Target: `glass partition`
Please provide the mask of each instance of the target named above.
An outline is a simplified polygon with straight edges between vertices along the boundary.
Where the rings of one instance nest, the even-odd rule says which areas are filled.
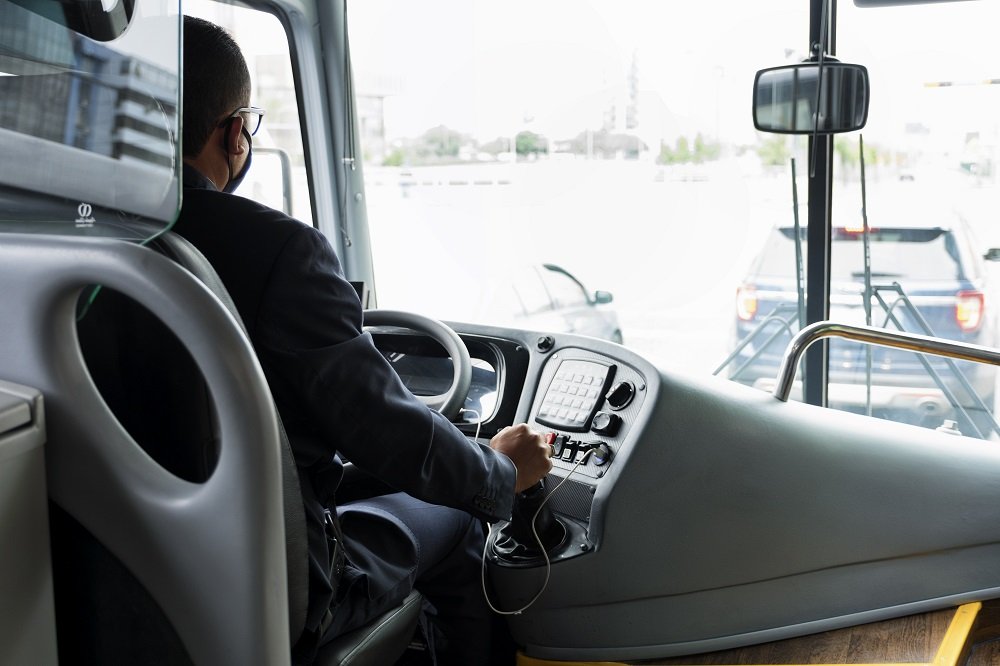
[[[179,207],[179,108],[180,16],[178,0],[146,0],[39,2],[0,0],[0,156],[0,230],[145,238],[173,222]]]

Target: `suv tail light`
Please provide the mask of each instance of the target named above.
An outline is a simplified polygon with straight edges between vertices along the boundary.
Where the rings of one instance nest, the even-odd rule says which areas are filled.
[[[758,308],[758,302],[755,287],[744,285],[737,288],[737,314],[740,320],[748,321],[754,318]]]
[[[957,324],[963,332],[972,332],[977,330],[981,326],[984,307],[984,294],[980,291],[960,291],[956,296],[955,316]]]

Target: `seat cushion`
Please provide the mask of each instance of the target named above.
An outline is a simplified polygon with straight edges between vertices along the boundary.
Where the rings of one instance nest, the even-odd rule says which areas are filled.
[[[321,647],[315,663],[318,666],[385,666],[393,663],[403,654],[410,642],[417,624],[422,604],[422,596],[414,590],[404,600],[400,606],[387,612],[365,625],[339,637]]]

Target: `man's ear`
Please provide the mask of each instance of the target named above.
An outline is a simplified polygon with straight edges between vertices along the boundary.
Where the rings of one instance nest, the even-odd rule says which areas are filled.
[[[244,125],[242,116],[236,115],[234,118],[230,119],[224,127],[224,139],[227,152],[231,155],[241,155],[246,151],[246,147],[241,139]]]

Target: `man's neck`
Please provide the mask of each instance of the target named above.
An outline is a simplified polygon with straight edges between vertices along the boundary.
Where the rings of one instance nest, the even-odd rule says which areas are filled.
[[[203,152],[203,154],[193,158],[189,157],[183,157],[183,163],[197,171],[211,182],[219,191],[223,190],[228,181],[229,176],[227,171],[224,167],[220,169],[215,167],[212,161],[206,158]]]

